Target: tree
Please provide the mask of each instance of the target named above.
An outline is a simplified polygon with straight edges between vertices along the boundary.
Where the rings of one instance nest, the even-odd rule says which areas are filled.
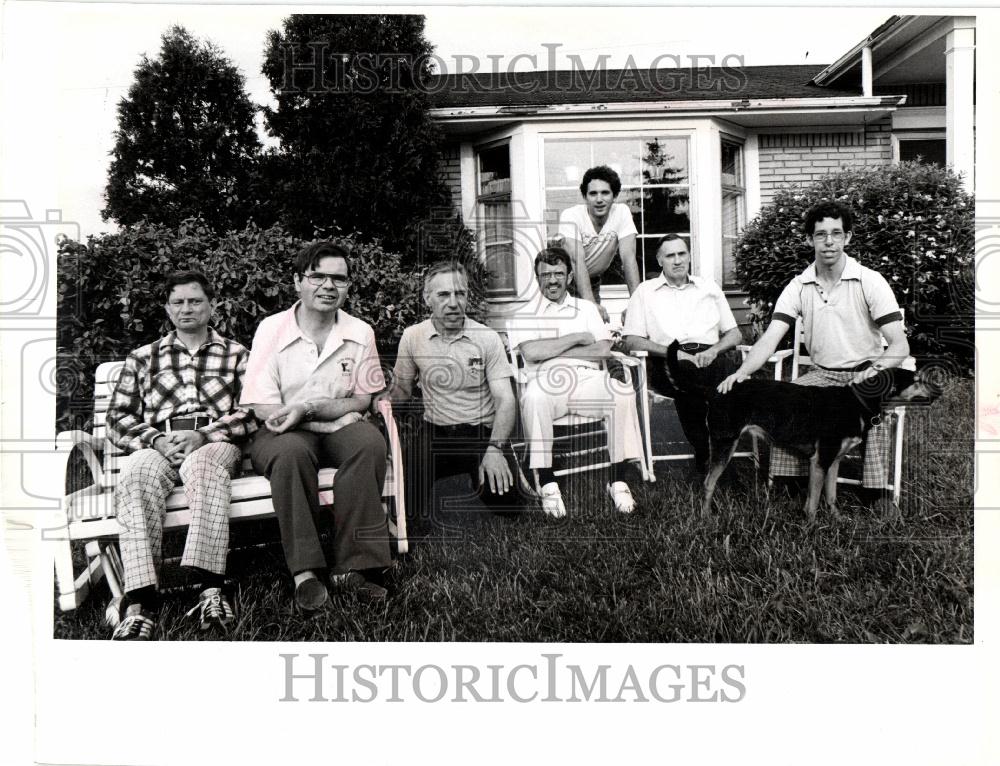
[[[277,107],[264,109],[266,128],[281,144],[265,158],[257,188],[265,211],[302,238],[333,227],[381,241],[387,249],[403,252],[408,258],[429,257],[420,247],[421,226],[450,207],[450,194],[438,174],[440,131],[428,114],[429,102],[424,84],[430,73],[431,46],[424,36],[421,15],[292,15],[285,20],[281,31],[270,31],[262,71],[269,80]]]
[[[136,69],[134,83],[118,106],[118,126],[106,190],[106,205],[102,217],[126,226],[143,219],[173,227],[189,216],[200,216],[216,230],[244,226],[252,209],[247,193],[260,145],[255,128],[256,107],[246,94],[244,77],[213,43],[196,39],[183,28],[176,25],[163,35],[159,57],[151,60],[145,55]]]

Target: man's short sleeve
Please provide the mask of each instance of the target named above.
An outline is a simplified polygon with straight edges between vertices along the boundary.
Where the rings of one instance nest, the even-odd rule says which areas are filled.
[[[577,212],[581,206],[577,205],[566,209],[561,212],[558,227],[558,234],[567,239],[571,239],[582,242],[581,222],[578,217]]]
[[[612,207],[614,218],[611,222],[613,230],[617,233],[619,240],[627,236],[638,234],[631,212],[627,205],[620,203],[615,203]]]
[[[579,307],[581,324],[585,326],[586,330],[592,334],[596,342],[612,340],[610,328],[603,320],[595,304],[584,300],[578,300],[577,304]]]
[[[488,381],[512,377],[512,371],[503,342],[498,334],[493,330],[483,333],[484,339],[483,345],[485,354],[485,373]]]
[[[719,332],[720,336],[733,329],[738,326],[728,301],[723,291],[716,286],[713,293],[719,315]]]
[[[248,406],[256,404],[283,404],[283,399],[280,387],[280,378],[277,365],[277,354],[275,324],[267,318],[261,323],[255,334],[242,384],[242,393],[240,399],[240,406]]]
[[[393,377],[406,381],[411,381],[417,378],[419,371],[413,355],[413,343],[412,338],[414,327],[407,327],[404,331],[398,346],[397,356],[393,371]]]
[[[649,338],[644,301],[644,288],[641,284],[630,297],[627,305],[625,322],[622,331],[622,336],[633,336]]]
[[[902,315],[897,301],[887,280],[875,270],[863,269],[861,277],[862,281],[863,293],[867,302],[870,316],[877,326],[881,327],[895,321],[902,321]]]
[[[801,299],[802,283],[797,279],[793,279],[783,290],[776,303],[771,321],[776,320],[784,322],[790,327],[794,327],[797,318],[802,315],[802,306]]]
[[[373,329],[368,327],[366,335],[366,341],[359,360],[354,395],[376,394],[386,388],[386,384],[376,346],[376,341]]]
[[[507,337],[510,348],[515,349],[523,343],[528,342],[542,338],[542,333],[539,327],[539,321],[534,314],[523,313],[514,315],[509,322],[507,328]]]

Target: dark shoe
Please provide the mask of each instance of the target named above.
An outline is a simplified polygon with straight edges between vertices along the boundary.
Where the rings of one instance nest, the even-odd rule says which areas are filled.
[[[112,640],[121,641],[146,641],[153,640],[156,626],[155,615],[149,612],[143,611],[140,604],[132,604],[127,607],[124,617],[117,626],[112,635]]]
[[[330,583],[334,592],[343,594],[352,593],[367,601],[383,601],[387,598],[388,592],[386,588],[369,580],[360,571],[351,571],[345,574],[330,574]]]
[[[235,621],[235,614],[229,602],[218,587],[206,588],[200,595],[200,600],[193,608],[186,613],[186,617],[193,617],[197,614],[201,632],[213,628],[224,634],[228,634],[229,625]]]
[[[315,611],[323,607],[326,603],[328,599],[327,587],[315,576],[311,577],[303,581],[296,586],[294,598],[295,602],[299,609],[305,612],[310,612]]]

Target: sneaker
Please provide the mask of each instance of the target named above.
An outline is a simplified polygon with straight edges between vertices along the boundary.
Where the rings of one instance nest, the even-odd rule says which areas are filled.
[[[617,481],[606,485],[606,490],[617,511],[621,513],[631,513],[635,510],[636,504],[629,487],[624,481]]]
[[[151,613],[143,611],[140,604],[130,604],[127,608],[124,617],[113,631],[112,640],[131,641],[145,641],[152,640],[156,625],[154,617]]]
[[[387,598],[388,592],[386,588],[369,580],[360,571],[351,571],[344,574],[330,574],[330,580],[331,588],[337,593],[341,594],[352,593],[368,601],[383,601]]]
[[[123,595],[112,598],[106,607],[104,620],[107,627],[114,629],[120,624],[125,617],[126,609],[128,605],[128,599]]]
[[[229,625],[235,621],[235,614],[228,600],[219,587],[211,587],[201,592],[198,603],[184,615],[189,618],[197,614],[201,632],[213,628],[223,633],[228,633]]]
[[[567,511],[563,501],[558,483],[554,482],[549,482],[541,487],[542,508],[545,513],[555,518],[560,518],[565,516]]]

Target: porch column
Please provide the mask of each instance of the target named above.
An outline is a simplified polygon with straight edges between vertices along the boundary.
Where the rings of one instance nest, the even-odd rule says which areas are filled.
[[[946,73],[946,162],[958,173],[964,175],[967,192],[975,192],[974,105],[975,43],[975,17],[959,17],[954,19],[954,27],[947,33],[945,43]]]

